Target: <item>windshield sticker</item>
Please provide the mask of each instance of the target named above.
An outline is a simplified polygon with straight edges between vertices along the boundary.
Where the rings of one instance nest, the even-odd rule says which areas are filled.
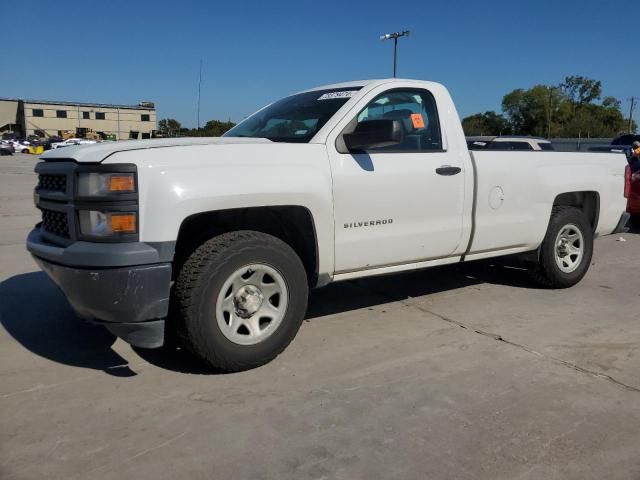
[[[425,127],[424,120],[421,113],[415,113],[411,115],[411,119],[413,127],[413,128],[418,129],[423,128]]]
[[[305,129],[306,130],[299,130],[295,131],[295,135],[304,135],[309,131]]]
[[[358,91],[336,91],[338,92],[334,92],[326,93],[319,97],[318,100],[326,100],[344,98],[349,98],[353,96]]]

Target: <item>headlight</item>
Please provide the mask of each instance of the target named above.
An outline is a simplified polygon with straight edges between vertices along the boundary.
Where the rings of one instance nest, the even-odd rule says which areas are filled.
[[[137,234],[137,212],[108,212],[93,210],[79,210],[80,231],[83,235],[97,237],[116,237],[122,235]]]
[[[78,196],[83,197],[110,196],[116,196],[120,194],[136,194],[136,173],[80,173],[78,177]]]

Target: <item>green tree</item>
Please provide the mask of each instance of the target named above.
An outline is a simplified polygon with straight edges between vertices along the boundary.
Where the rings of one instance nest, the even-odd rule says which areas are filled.
[[[622,106],[622,105],[621,101],[612,96],[608,96],[604,98],[602,102],[602,106],[608,108],[614,108],[620,110],[621,110]]]
[[[619,102],[615,101],[613,106],[609,106],[594,104],[586,104],[577,109],[572,117],[563,126],[562,135],[568,137],[614,137],[624,132],[627,124],[623,114],[616,105]]]
[[[556,131],[558,126],[553,123],[558,121],[558,115],[562,108],[562,98],[558,89],[544,85],[537,85],[528,90],[518,89],[511,92],[503,97],[502,108],[515,134],[545,136],[551,131]]]
[[[462,120],[462,124],[465,135],[471,136],[478,135],[486,135],[490,136],[495,135],[504,135],[510,133],[510,126],[507,120],[501,115],[493,111],[488,111],[486,112],[477,114],[466,117]]]
[[[568,76],[560,86],[567,100],[577,105],[589,104],[601,97],[602,91],[602,86],[601,82],[580,76]]]
[[[571,113],[564,123],[562,131],[564,136],[573,137],[577,136],[588,137],[608,137],[615,136],[623,131],[625,122],[621,107],[621,102],[614,97],[606,96],[599,105],[595,101],[600,99],[602,94],[602,82],[580,76],[568,76],[560,86]]]
[[[229,121],[211,120],[198,130],[198,128],[188,129],[181,129],[181,136],[204,137],[217,137],[223,135],[236,124],[228,120]]]
[[[230,129],[236,125],[229,120],[225,122],[217,120],[211,120],[206,123],[204,127],[204,131],[206,136],[221,136]]]
[[[599,81],[580,76],[568,76],[559,86],[537,85],[527,90],[523,89],[514,90],[503,97],[502,109],[514,134],[556,137],[571,137],[575,136],[592,137],[607,137],[614,136],[625,130],[625,125],[620,101],[613,97],[605,97],[600,104],[596,102],[602,97],[602,85]]]
[[[527,119],[528,115],[526,102],[525,98],[527,94],[524,89],[516,89],[504,96],[502,102],[502,109],[507,118],[510,125],[514,134],[521,134],[526,128]]]
[[[158,123],[158,128],[160,132],[167,136],[176,136],[180,132],[181,128],[181,124],[177,120],[170,118],[166,119],[161,119]]]

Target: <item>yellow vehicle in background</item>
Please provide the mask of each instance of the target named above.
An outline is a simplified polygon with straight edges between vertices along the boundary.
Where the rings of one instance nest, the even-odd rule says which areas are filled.
[[[40,145],[29,145],[28,148],[28,153],[31,154],[39,155],[44,153],[44,146]]]

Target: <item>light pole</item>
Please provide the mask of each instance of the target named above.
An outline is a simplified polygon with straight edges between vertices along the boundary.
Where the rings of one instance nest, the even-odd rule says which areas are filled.
[[[380,36],[381,41],[392,39],[394,40],[394,46],[393,67],[393,77],[396,78],[397,66],[397,46],[399,37],[409,36],[411,31],[407,30],[405,31],[392,33],[388,33]]]
[[[200,59],[199,70],[198,92],[197,117],[197,128],[199,131],[200,127],[200,113],[201,91],[202,69],[202,58]]]
[[[629,122],[628,123],[628,133],[630,134],[634,132],[632,132],[633,118],[633,112],[638,98],[634,96],[633,96],[629,99],[630,101]]]

